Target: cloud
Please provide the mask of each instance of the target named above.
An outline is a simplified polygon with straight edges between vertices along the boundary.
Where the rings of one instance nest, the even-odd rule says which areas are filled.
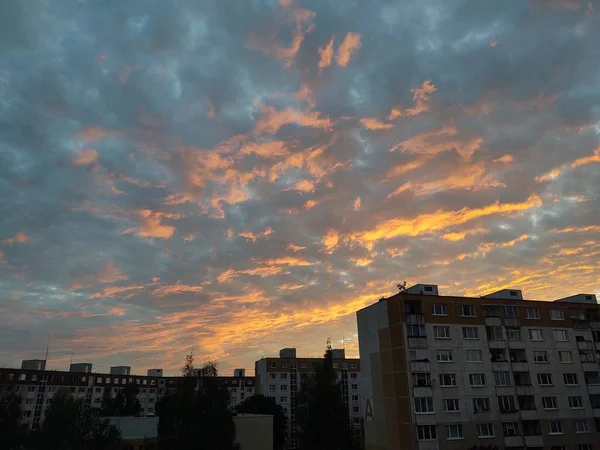
[[[301,246],[291,243],[289,243],[286,248],[295,252],[306,249],[306,247]]]
[[[322,243],[326,251],[330,252],[334,250],[338,245],[340,241],[340,235],[335,229],[331,229],[322,237]]]
[[[32,239],[24,232],[18,232],[12,237],[3,240],[1,244],[8,246],[12,246],[16,244],[22,244],[26,243]]]
[[[334,40],[332,37],[328,42],[324,48],[319,48],[318,50],[319,54],[319,58],[318,67],[321,70],[325,68],[330,66],[334,55]]]
[[[309,112],[309,113],[291,109],[287,109],[279,111],[273,107],[268,105],[261,105],[259,119],[256,121],[254,133],[259,134],[276,134],[284,125],[293,124],[303,127],[323,129],[328,129],[333,126],[333,122],[328,118],[321,117],[320,112]]]
[[[361,124],[366,128],[370,130],[378,130],[389,129],[393,128],[393,125],[382,122],[375,118],[363,118],[361,119],[360,120]]]
[[[239,236],[252,241],[252,242],[256,242],[259,238],[266,237],[274,233],[274,231],[271,227],[267,227],[264,231],[258,233],[248,232],[241,232],[240,231]]]
[[[291,189],[296,190],[302,192],[313,192],[315,188],[314,184],[311,181],[307,180],[301,180],[294,184],[293,188]]]
[[[75,165],[84,166],[92,165],[97,162],[98,154],[97,150],[91,149],[84,149],[75,154],[73,160]]]
[[[4,256],[4,254],[2,250],[0,250],[0,266],[5,265],[7,264],[6,260]]]
[[[341,67],[346,67],[350,60],[361,47],[361,34],[348,32],[339,47],[336,59],[337,64]]]
[[[353,203],[353,207],[354,211],[357,211],[361,209],[362,202],[360,197],[356,197],[356,198]]]
[[[514,162],[514,157],[511,155],[507,154],[493,160],[494,163],[502,163],[506,164]]]
[[[173,218],[173,216],[169,217],[161,213],[155,213],[149,210],[143,210],[138,212],[138,215],[141,222],[140,227],[128,228],[123,231],[123,234],[133,233],[139,237],[146,238],[166,239],[170,238],[175,234],[176,227],[162,224],[162,222],[165,217],[169,218]]]

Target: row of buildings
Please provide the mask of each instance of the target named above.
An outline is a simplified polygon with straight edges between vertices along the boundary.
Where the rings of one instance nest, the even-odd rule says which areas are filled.
[[[350,423],[362,434],[366,450],[411,450],[466,449],[474,446],[513,450],[529,449],[578,450],[600,449],[600,307],[594,294],[582,294],[553,301],[525,301],[520,290],[508,289],[478,298],[439,295],[438,286],[418,284],[357,312],[360,359],[346,358],[343,350],[333,350],[333,365],[341,384]],[[99,406],[105,388],[115,393],[127,383],[139,385],[143,415],[152,417],[157,399],[177,387],[180,377],[164,377],[159,369],[151,369],[145,376],[131,375],[128,367],[113,367],[108,374],[93,373],[90,364],[72,365],[69,372],[46,371],[38,362],[25,362],[22,369],[0,369],[0,388],[17,390],[23,394],[24,421],[32,427],[39,426],[54,392],[63,386],[92,406]],[[297,357],[295,348],[282,349],[278,357],[264,358],[255,363],[255,376],[246,376],[244,369],[236,369],[234,376],[218,378],[230,391],[232,408],[256,392],[271,397],[282,406],[288,419],[288,448],[297,448],[299,431],[295,415],[296,397],[306,376],[313,371],[319,359]]]

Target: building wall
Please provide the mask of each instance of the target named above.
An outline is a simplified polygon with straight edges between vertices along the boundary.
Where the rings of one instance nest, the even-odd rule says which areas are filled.
[[[243,414],[245,415],[238,415],[233,418],[236,429],[236,442],[240,444],[242,450],[273,450],[273,416],[266,415]]]

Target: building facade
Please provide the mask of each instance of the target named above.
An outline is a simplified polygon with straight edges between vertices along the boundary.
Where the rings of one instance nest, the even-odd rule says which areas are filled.
[[[287,446],[292,449],[297,448],[299,431],[295,413],[296,398],[301,388],[303,378],[314,372],[318,364],[322,362],[323,358],[296,358],[296,348],[281,349],[279,358],[263,358],[255,363],[256,393],[273,398],[277,404],[282,406],[288,421],[287,427],[288,435]],[[360,361],[356,359],[346,359],[344,350],[333,349],[333,367],[341,383],[343,400],[348,410],[348,417],[358,435],[361,429],[361,403],[358,384],[360,369]]]
[[[153,376],[162,373],[162,369],[152,369],[147,376],[131,375],[129,367],[120,367],[108,374],[91,373],[91,364],[71,364],[71,371],[56,371],[0,368],[0,395],[4,392],[13,392],[22,396],[23,423],[33,429],[38,429],[44,419],[47,408],[51,405],[53,396],[61,389],[66,390],[89,406],[100,407],[105,390],[109,390],[113,397],[128,384],[135,384],[139,389],[138,397],[142,408],[140,416],[151,417],[155,415],[156,404],[160,398],[168,393],[176,392],[182,377],[173,377]],[[254,377],[238,376],[231,377],[221,376],[217,380],[229,389],[230,396],[230,405],[232,409],[246,398],[254,394]],[[86,369],[80,372],[76,369]]]
[[[473,446],[495,446],[499,449],[526,449],[585,450],[598,449],[600,425],[600,308],[594,295],[580,295],[554,301],[523,301],[521,290],[505,290],[479,298],[440,296],[436,285],[417,285],[357,312],[361,367],[361,391],[365,401],[365,420],[364,427],[366,450],[416,449],[420,450],[467,449]]]

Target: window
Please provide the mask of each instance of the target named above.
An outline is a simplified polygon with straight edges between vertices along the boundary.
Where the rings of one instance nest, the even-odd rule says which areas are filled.
[[[420,387],[432,386],[431,385],[431,380],[430,373],[420,372],[416,372],[411,374],[412,378],[412,382],[413,386]]]
[[[415,398],[414,400],[415,414],[429,414],[434,413],[433,401],[431,397],[421,397],[419,398]]]
[[[351,389],[354,390],[358,390],[358,384],[351,384]]]
[[[434,338],[437,339],[450,339],[450,330],[449,326],[435,326],[433,327],[434,331]]]
[[[535,308],[526,308],[526,318],[532,320],[536,320],[540,319],[540,314],[539,309]]]
[[[549,434],[553,435],[558,434],[563,434],[562,422],[558,421],[550,421],[549,424]]]
[[[94,404],[99,404],[101,403],[101,399],[99,398],[95,398],[94,400]],[[50,401],[49,402],[50,404]]]
[[[456,386],[456,375],[454,374],[439,374],[439,385],[442,387],[449,387]]]
[[[287,380],[287,375],[289,374],[285,373],[281,373],[280,376],[281,379],[283,380]]]
[[[447,350],[443,349],[441,350],[437,350],[436,352],[436,356],[437,362],[444,363],[454,362],[453,361],[453,357],[452,350]]]
[[[534,351],[534,362],[539,364],[540,363],[548,363],[548,360],[547,351]]]
[[[594,450],[594,444],[579,444],[578,449],[579,450]]]
[[[516,306],[505,306],[503,307],[504,317],[507,318],[518,318],[518,310]]]
[[[447,316],[447,305],[445,304],[432,304],[431,307],[432,315],[437,316]]]
[[[465,305],[461,305],[461,316],[466,317],[476,317],[475,309],[474,305],[470,304],[463,304]]]
[[[498,326],[493,326],[491,327],[486,327],[487,335],[489,340],[503,340],[504,338],[503,332],[503,328]]]
[[[270,361],[269,364],[270,368],[276,368],[276,362],[274,361]]]
[[[557,398],[553,396],[549,396],[547,397],[542,397],[542,401],[543,407],[546,410],[556,410],[557,408]]]
[[[246,390],[248,393],[252,393],[253,389],[251,387],[247,387]]]
[[[594,353],[592,352],[581,352],[579,353],[581,362],[592,362],[590,363],[596,362],[596,358]]]
[[[479,387],[484,386],[486,385],[485,374],[481,373],[471,373],[473,374],[469,374],[469,381],[471,386],[474,387]]]
[[[569,405],[571,409],[581,409],[583,408],[583,404],[582,397],[578,396],[569,396],[568,401],[569,399]]]
[[[502,371],[498,372],[494,372],[494,377],[495,385],[498,386],[511,386],[512,384],[511,377],[511,373],[507,371]]]
[[[33,400],[35,399],[29,398],[27,400],[26,398],[26,403],[27,405],[32,404],[33,404]]]
[[[352,412],[355,413],[359,413],[359,407],[357,406],[353,406],[352,408]]]
[[[492,438],[495,436],[494,433],[493,424],[489,423],[483,423],[477,425],[477,429],[478,437],[481,438]]]
[[[578,385],[578,381],[577,374],[573,373],[566,373],[562,375],[564,380],[565,385],[570,386],[576,386]]]
[[[462,330],[463,338],[466,339],[479,339],[479,328],[477,327],[463,327]]]
[[[551,386],[553,385],[553,381],[552,374],[550,373],[538,373],[537,376],[538,384],[541,386]]]
[[[270,386],[269,384],[269,391],[276,391],[276,385],[271,384]]]
[[[529,329],[529,337],[531,341],[543,341],[543,334],[542,329]]]
[[[550,314],[551,320],[564,320],[564,312],[565,311],[561,310],[552,309],[551,311],[550,309]]]
[[[516,411],[515,401],[513,396],[498,396],[498,403],[500,411],[501,412],[512,412]]]
[[[357,395],[353,395],[351,396],[352,400],[353,401],[357,401],[359,400],[359,396]]]
[[[481,350],[466,350],[466,358],[467,362],[482,362],[482,354]]]
[[[462,425],[446,425],[446,439],[462,439],[463,437],[463,432]]]
[[[564,342],[568,341],[568,334],[566,330],[559,330],[555,329],[554,331],[553,329],[554,337],[556,342]]]
[[[355,425],[359,425],[360,423],[360,418],[355,418],[357,417],[353,418],[353,424]]]
[[[559,351],[558,353],[559,355],[559,359],[561,363],[573,363],[572,354],[572,352],[568,351]]]
[[[102,388],[98,387],[96,388],[95,389],[95,393],[100,393],[102,392]]]
[[[35,386],[31,386],[28,388],[28,392],[34,392],[36,391],[36,387]]]
[[[98,383],[102,383],[103,381],[104,380],[100,377],[97,377],[96,382]]]
[[[350,376],[351,379],[355,379],[357,378],[357,374],[355,373],[351,373]]]
[[[407,324],[407,335],[410,337],[426,337],[425,325],[413,324]]]
[[[503,435],[506,437],[514,436],[518,436],[520,435],[519,430],[519,423],[517,422],[504,422],[502,423]]]
[[[443,399],[444,411],[447,412],[460,412],[459,399],[456,399],[452,398],[453,399]]]
[[[419,425],[418,427],[417,425],[417,430],[418,440],[422,441],[425,440],[437,440],[437,435],[436,426],[434,425]]]
[[[276,379],[277,374],[275,373],[269,373],[269,379]]]
[[[507,336],[507,340],[516,341],[520,341],[521,339],[521,334],[520,329],[516,328],[507,328],[506,330]]]
[[[473,401],[473,408],[475,413],[490,411],[490,403],[489,398],[474,398]]]

